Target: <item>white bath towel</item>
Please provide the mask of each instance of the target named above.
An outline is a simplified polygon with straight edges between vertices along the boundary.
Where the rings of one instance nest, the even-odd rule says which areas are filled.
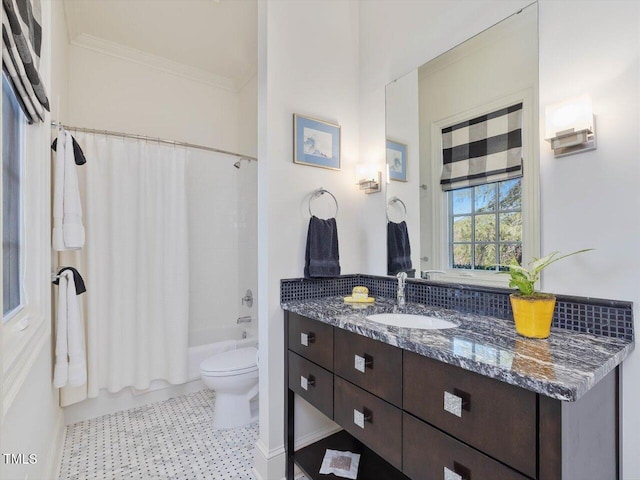
[[[67,270],[60,273],[56,330],[56,345],[53,387],[59,388],[65,386],[78,386],[86,384],[87,375],[84,331],[80,312],[79,299],[76,293],[76,289],[72,270]]]
[[[53,249],[59,251],[80,249],[84,246],[85,238],[85,232],[82,220],[82,212],[72,137],[70,133],[61,129],[58,134],[58,138],[54,169],[53,227],[52,238]]]

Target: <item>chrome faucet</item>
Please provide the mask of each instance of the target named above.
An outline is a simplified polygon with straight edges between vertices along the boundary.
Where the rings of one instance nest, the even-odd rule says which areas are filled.
[[[430,280],[431,276],[429,275],[437,273],[441,274],[445,274],[447,272],[440,270],[424,270],[422,271],[421,272],[421,278],[426,280]]]
[[[401,272],[397,274],[398,283],[397,296],[397,301],[398,307],[404,307],[406,302],[405,301],[405,285],[407,277],[407,272]]]

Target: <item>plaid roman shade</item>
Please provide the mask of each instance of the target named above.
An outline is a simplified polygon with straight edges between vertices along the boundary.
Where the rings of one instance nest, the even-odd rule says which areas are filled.
[[[49,104],[46,92],[38,70],[39,66],[42,38],[42,29],[40,23],[41,5],[39,0],[3,0],[2,35],[2,58],[3,70],[13,87],[22,108],[30,123],[44,121],[44,112],[49,110]]]
[[[442,129],[443,168],[440,182],[442,189],[446,191],[505,180],[522,176],[522,102],[457,124],[446,128]]]

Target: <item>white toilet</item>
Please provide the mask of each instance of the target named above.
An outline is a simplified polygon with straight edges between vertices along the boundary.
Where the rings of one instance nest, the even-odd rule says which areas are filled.
[[[252,413],[252,400],[258,395],[258,381],[257,350],[254,346],[224,352],[211,356],[200,364],[201,377],[205,385],[216,392],[216,398],[213,425],[215,429],[225,429],[239,427],[257,421],[257,413]]]

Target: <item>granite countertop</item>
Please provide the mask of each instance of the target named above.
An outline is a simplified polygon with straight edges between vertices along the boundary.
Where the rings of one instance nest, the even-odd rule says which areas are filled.
[[[291,301],[280,304],[283,309],[410,351],[474,372],[563,401],[576,401],[623,361],[634,348],[634,342],[610,337],[598,336],[553,328],[548,339],[530,339],[519,336],[516,332],[512,321],[411,303],[402,308],[397,307],[395,300],[378,297],[373,305],[359,305],[345,304],[342,297],[326,297]],[[442,318],[458,324],[457,328],[438,330],[421,330],[388,326],[365,319],[367,315],[393,312],[421,314]]]

